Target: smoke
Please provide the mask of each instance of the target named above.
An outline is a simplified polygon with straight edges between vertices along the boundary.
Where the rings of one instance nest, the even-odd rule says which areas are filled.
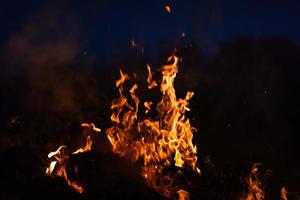
[[[6,79],[14,77],[14,81],[10,80],[14,87],[20,85],[24,90],[23,102],[18,101],[18,103],[26,103],[26,107],[31,111],[36,112],[41,112],[45,111],[54,112],[79,112],[82,103],[89,101],[94,101],[93,92],[88,82],[90,71],[89,66],[80,66],[75,61],[80,53],[80,43],[78,42],[80,38],[78,20],[74,16],[52,9],[47,9],[35,15],[29,21],[20,32],[16,32],[10,37],[5,46],[6,72]],[[21,81],[20,76],[25,78],[25,83]],[[85,102],[80,102],[83,94]],[[24,83],[27,87],[24,88]]]
[[[34,148],[46,145],[60,143],[56,140],[70,140],[81,133],[80,122],[86,121],[87,115],[94,115],[90,111],[99,104],[92,71],[92,65],[84,61],[83,57],[80,31],[80,22],[73,14],[52,9],[43,10],[31,17],[25,25],[18,31],[12,34],[1,49],[0,70],[0,95],[1,99],[0,108],[1,127],[4,127],[7,133],[4,136],[3,148],[9,148],[21,145],[28,144]],[[23,141],[20,144],[15,141],[12,146],[10,141],[15,135]],[[9,125],[12,118],[17,118],[18,122],[13,125]]]

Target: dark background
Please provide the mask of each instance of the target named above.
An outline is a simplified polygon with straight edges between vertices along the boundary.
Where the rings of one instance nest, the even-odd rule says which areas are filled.
[[[144,1],[78,1],[1,1],[0,16],[1,27],[0,38],[0,137],[1,188],[0,197],[4,199],[50,198],[85,199],[113,199],[125,197],[153,199],[161,197],[145,186],[138,173],[139,167],[115,156],[111,153],[104,132],[110,125],[110,105],[117,92],[114,88],[114,82],[118,77],[118,70],[121,68],[131,74],[135,71],[139,84],[145,83],[146,64],[151,64],[158,75],[159,67],[176,48],[178,54],[183,60],[175,83],[178,96],[184,96],[186,90],[195,91],[195,96],[191,101],[191,111],[188,115],[192,124],[198,131],[193,138],[198,147],[199,166],[203,171],[203,176],[186,175],[192,182],[190,189],[193,199],[237,199],[241,193],[247,191],[243,177],[247,176],[253,163],[262,163],[261,172],[262,180],[269,199],[280,199],[280,187],[284,185],[290,191],[300,191],[299,129],[298,120],[300,48],[300,26],[299,1],[286,1],[279,3],[272,1]],[[49,162],[47,153],[66,143],[71,149],[83,144],[81,122],[94,122],[103,130],[101,135],[95,135],[93,151],[70,159],[70,166],[74,163],[79,163],[80,168],[79,181],[86,186],[87,192],[82,195],[75,194],[62,180],[44,176],[44,171]],[[171,13],[164,12],[165,5],[171,5]],[[131,46],[132,38],[137,43],[136,47]],[[140,91],[139,96],[146,99],[145,94]],[[186,37],[181,36],[182,32],[186,32]]]

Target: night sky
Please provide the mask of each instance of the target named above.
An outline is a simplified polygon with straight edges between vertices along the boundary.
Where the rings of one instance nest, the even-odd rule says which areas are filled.
[[[6,1],[1,3],[0,14],[1,25],[0,42],[1,47],[15,34],[21,33],[24,27],[38,19],[48,21],[43,13],[56,14],[63,25],[57,25],[57,30],[62,30],[56,34],[63,35],[73,34],[77,36],[79,52],[93,55],[100,60],[110,60],[122,54],[130,45],[133,38],[139,46],[143,47],[146,55],[155,57],[157,50],[163,42],[169,42],[174,44],[194,42],[202,47],[205,53],[212,54],[218,51],[218,44],[222,41],[230,41],[236,36],[281,36],[289,38],[298,43],[300,39],[300,1],[236,1],[232,0],[226,1],[215,0],[205,1],[192,0],[164,1],[160,0],[138,1],[93,0],[82,3],[82,1],[43,1]],[[163,8],[167,5],[171,5],[171,13],[167,13]],[[181,33],[186,32],[186,37],[182,40]]]

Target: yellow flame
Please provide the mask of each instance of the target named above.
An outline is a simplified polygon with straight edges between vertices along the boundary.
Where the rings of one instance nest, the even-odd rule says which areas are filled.
[[[153,79],[153,75],[152,74],[150,65],[147,65],[148,74],[147,81],[148,85],[148,89],[151,89],[157,86],[157,84]]]
[[[91,124],[86,123],[82,123],[81,126],[84,127],[88,127],[95,131],[96,132],[101,132],[101,129],[96,127],[94,123],[89,123]]]
[[[57,155],[57,154],[61,154],[60,153],[63,148],[67,148],[67,146],[63,145],[59,147],[56,151],[52,152],[51,151],[48,155],[48,158],[50,158]]]
[[[119,89],[120,98],[113,100],[111,108],[113,111],[111,118],[115,125],[105,131],[112,146],[112,151],[122,157],[126,157],[134,161],[141,160],[143,164],[141,173],[148,185],[167,197],[173,197],[177,194],[182,199],[190,197],[185,190],[178,190],[178,186],[176,185],[174,175],[162,173],[164,169],[174,165],[180,168],[186,167],[191,169],[198,173],[201,171],[196,167],[197,157],[197,147],[192,143],[193,134],[196,130],[191,127],[189,120],[185,118],[185,112],[189,111],[188,102],[194,93],[189,91],[184,99],[177,99],[174,87],[174,80],[178,71],[178,66],[179,58],[175,56],[171,56],[168,60],[171,64],[162,66],[162,79],[160,87],[162,94],[161,100],[156,106],[158,117],[154,119],[149,118],[141,119],[138,117],[139,99],[135,92],[139,88],[135,83],[129,91],[131,99],[127,99],[125,93],[123,86],[124,82],[130,78],[120,70],[120,79],[116,81],[116,87]],[[153,79],[151,70],[149,65],[147,65],[148,73],[147,81],[149,89],[152,89],[156,83]],[[143,102],[148,113],[151,109],[152,102]],[[127,102],[135,102],[133,107]]]
[[[153,102],[146,102],[148,101],[144,102],[144,107],[146,108],[145,113],[146,115],[151,109],[151,104],[152,106]]]
[[[53,161],[49,164],[51,165],[47,168],[46,167],[46,172],[44,172],[48,175],[51,175],[54,169],[56,164],[57,164],[57,161]]]
[[[86,145],[83,147],[78,149],[74,152],[71,154],[85,153],[83,152],[91,151],[92,143],[92,141],[89,135],[88,137],[87,135],[86,140]]]

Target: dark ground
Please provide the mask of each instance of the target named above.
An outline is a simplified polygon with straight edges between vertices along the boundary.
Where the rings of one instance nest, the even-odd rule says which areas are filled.
[[[192,194],[191,199],[238,199],[242,192],[248,191],[242,178],[247,176],[253,163],[262,163],[261,176],[268,199],[280,199],[280,189],[283,185],[290,191],[300,191],[299,128],[298,118],[299,110],[299,88],[300,46],[286,39],[282,38],[237,38],[233,42],[221,44],[218,54],[207,60],[196,45],[178,48],[178,54],[184,59],[175,83],[178,96],[183,96],[186,90],[195,91],[195,96],[191,101],[191,111],[189,115],[192,125],[199,131],[195,135],[194,140],[198,147],[199,166],[203,174],[198,177],[187,172],[186,178],[193,183],[187,188]],[[117,96],[113,83],[118,77],[118,65],[129,73],[136,72],[139,77],[144,77],[147,58],[132,48],[114,67],[89,62],[85,60],[75,62],[71,59],[54,59],[55,51],[45,52],[41,49],[42,59],[37,59],[38,54],[30,58],[22,51],[6,51],[2,53],[1,61],[0,96],[1,100],[0,109],[0,164],[0,176],[1,186],[0,199],[119,199],[123,198],[146,199],[159,199],[163,198],[145,185],[139,174],[138,166],[112,154],[103,132],[99,135],[95,135],[92,152],[71,157],[69,165],[70,175],[73,164],[78,162],[79,168],[78,180],[86,187],[86,192],[80,195],[71,190],[61,178],[52,178],[44,175],[45,168],[48,164],[47,153],[66,143],[72,149],[81,144],[82,136],[81,122],[93,122],[104,131],[111,125],[109,118],[111,113],[109,108],[112,98]],[[170,53],[162,49],[161,64]],[[292,196],[288,199],[295,199],[298,197]],[[152,98],[157,98],[155,91]],[[167,45],[163,48],[170,50]],[[141,78],[139,82],[145,81]],[[141,98],[146,97],[140,94]]]

